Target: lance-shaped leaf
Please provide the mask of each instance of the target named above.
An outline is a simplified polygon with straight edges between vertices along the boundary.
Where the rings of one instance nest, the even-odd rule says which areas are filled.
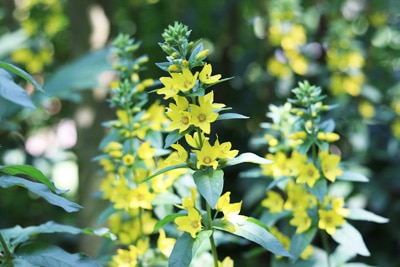
[[[1,67],[10,71],[16,74],[25,80],[30,83],[38,90],[44,92],[44,91],[41,86],[37,83],[33,77],[23,70],[16,66],[2,61],[0,61],[0,67]]]
[[[12,102],[21,106],[33,109],[35,109],[35,106],[32,101],[30,97],[26,91],[14,82],[10,74],[6,71],[0,68],[0,97],[4,98]]]
[[[269,164],[273,162],[263,157],[261,157],[255,154],[250,152],[245,152],[247,153],[243,153],[236,157],[228,160],[224,166],[229,166],[236,165],[241,163],[245,163],[264,164]]]
[[[25,228],[18,225],[11,228],[3,229],[0,231],[5,239],[7,240],[11,248],[15,248],[20,244],[29,240],[33,236],[41,234],[66,233],[75,235],[80,234],[86,234],[100,236],[115,240],[116,236],[110,233],[108,228],[103,228],[95,229],[85,228],[83,229],[68,225],[59,224],[52,221],[50,221],[43,224],[36,226],[29,226]]]
[[[336,230],[332,237],[335,241],[345,247],[347,250],[352,251],[360,255],[365,256],[370,256],[370,253],[363,240],[362,236],[357,229],[350,224],[346,222],[345,222],[337,229]]]
[[[317,227],[314,227],[300,234],[294,234],[291,239],[290,246],[290,250],[289,248],[290,253],[293,257],[291,259],[292,262],[295,262],[300,256],[307,246],[309,246],[313,239],[317,231]]]
[[[189,266],[189,265],[203,241],[211,236],[212,232],[211,230],[204,230],[206,231],[201,231],[197,234],[196,239],[192,238],[190,234],[185,232],[178,238],[172,251],[168,261],[169,265],[167,266],[181,267],[185,267]]]
[[[218,116],[217,120],[221,120],[236,119],[247,119],[250,118],[246,116],[241,114],[235,113],[223,113]]]
[[[72,202],[65,198],[51,192],[49,188],[45,184],[33,182],[19,177],[11,176],[0,176],[0,187],[7,188],[15,186],[19,186],[24,187],[30,191],[44,198],[48,202],[53,205],[58,206],[62,208],[68,212],[75,212],[83,208],[79,204]]]
[[[359,208],[350,208],[350,214],[347,216],[346,217],[347,219],[358,220],[369,221],[377,223],[386,223],[390,220],[389,219],[378,215],[372,212]]]
[[[214,208],[218,200],[222,193],[224,180],[223,181],[224,173],[221,169],[214,170],[211,168],[207,168],[200,170],[196,171],[193,175],[194,181],[200,194],[206,200],[210,207]]]
[[[77,266],[84,267],[100,267],[101,265],[93,259],[81,253],[72,254],[65,251],[59,247],[52,245],[43,243],[35,242],[30,242],[19,247],[15,256],[16,257],[14,261],[15,266],[58,266],[73,267]],[[17,265],[22,262],[25,265]]]
[[[68,190],[60,190],[56,188],[52,181],[48,178],[39,170],[32,166],[28,165],[14,165],[10,166],[0,166],[0,172],[2,172],[9,175],[14,175],[16,176],[25,175],[34,179],[37,181],[42,183],[49,187],[50,189],[58,194],[63,193],[64,193]]]
[[[338,180],[350,181],[357,182],[368,182],[369,180],[368,178],[363,175],[362,174],[351,171],[344,171],[342,175],[337,177]]]
[[[186,214],[182,213],[174,213],[166,216],[161,220],[158,221],[154,227],[153,232],[156,232],[166,224],[167,224],[174,221],[176,217],[186,216]]]
[[[268,250],[276,255],[282,256],[291,257],[291,255],[275,236],[274,236],[265,228],[261,222],[253,218],[248,218],[247,220],[235,225],[234,227],[230,224],[223,225],[220,229],[224,230],[233,234],[239,236],[256,243]]]

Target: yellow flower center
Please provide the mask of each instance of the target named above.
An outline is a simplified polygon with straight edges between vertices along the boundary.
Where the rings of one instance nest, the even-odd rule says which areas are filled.
[[[181,119],[181,123],[184,125],[188,125],[189,123],[189,118],[187,116],[183,116]]]
[[[197,221],[192,221],[191,224],[191,226],[195,229],[199,227],[199,222]]]
[[[185,80],[183,86],[184,84],[185,89],[189,89],[191,85],[191,81],[187,80]]]
[[[202,113],[198,115],[198,118],[199,122],[203,122],[206,121],[207,116],[204,114]]]
[[[212,161],[210,157],[208,156],[204,158],[203,161],[205,164],[210,164]]]

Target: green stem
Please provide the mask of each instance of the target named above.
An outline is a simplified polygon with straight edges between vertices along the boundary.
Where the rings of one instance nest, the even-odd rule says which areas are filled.
[[[209,238],[211,247],[211,249],[214,261],[214,267],[218,267],[218,256],[215,243],[213,236],[213,231]],[[207,228],[210,230],[212,230],[212,218],[211,209],[208,203],[206,203],[207,215]]]
[[[330,259],[330,255],[329,246],[328,237],[325,231],[321,230],[320,233],[321,231],[321,237],[324,249],[326,253],[327,261],[327,267],[331,267]]]
[[[0,243],[4,251],[4,255],[6,259],[6,263],[8,263],[7,265],[13,266],[12,265],[10,261],[13,257],[13,256],[8,247],[6,242],[1,233],[0,234]]]

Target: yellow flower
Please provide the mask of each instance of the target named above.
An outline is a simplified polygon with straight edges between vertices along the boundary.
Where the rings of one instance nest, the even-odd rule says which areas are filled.
[[[201,230],[201,216],[199,212],[193,207],[188,207],[188,215],[186,216],[179,217],[174,220],[175,224],[177,224],[177,229],[180,230],[187,232],[191,234],[192,238],[196,238],[197,233]]]
[[[340,214],[333,210],[329,210],[319,209],[318,212],[319,216],[318,227],[323,230],[325,230],[328,234],[333,235],[336,230],[337,227],[341,225],[345,222],[345,219]]]
[[[222,262],[218,261],[218,267],[234,267],[234,261],[228,256],[227,258],[226,256]]]
[[[369,119],[375,116],[375,108],[373,104],[368,101],[364,100],[363,100],[359,103],[358,110],[359,112],[364,118]]]
[[[149,191],[148,187],[146,183],[141,183],[137,188],[131,189],[127,197],[127,202],[129,203],[129,207],[132,209],[142,208],[145,209],[152,209],[151,201],[154,199],[155,195]]]
[[[297,227],[296,232],[296,234],[299,234],[306,231],[310,228],[311,224],[311,219],[308,215],[306,210],[301,208],[299,209],[295,209],[293,213],[293,217],[290,221],[289,224]]]
[[[313,207],[316,205],[317,201],[314,195],[308,193],[306,189],[303,185],[297,184],[291,179],[289,181],[285,190],[287,193],[287,199],[284,204],[283,209],[288,210],[305,209]]]
[[[323,173],[326,179],[327,179],[332,182],[335,182],[337,176],[343,175],[343,171],[339,168],[337,167],[340,161],[340,156],[333,154],[329,154],[329,153],[328,149],[324,151],[320,151],[319,155],[321,167]]]
[[[171,120],[171,124],[168,126],[166,130],[172,130],[179,129],[180,133],[184,131],[189,128],[189,127],[192,123],[192,117],[191,113],[187,111],[189,106],[189,102],[188,101],[185,97],[177,96],[173,98],[175,99],[176,104],[172,103],[169,104],[169,111],[165,113]]]
[[[331,201],[332,209],[333,210],[342,216],[346,217],[347,216],[351,213],[350,212],[348,209],[344,208],[343,209],[344,204],[344,200],[343,198],[339,198],[335,196],[334,196]]]
[[[194,132],[193,136],[192,136],[188,134],[185,135],[185,139],[188,144],[193,148],[196,149],[200,149],[202,144],[205,142],[206,138],[202,132],[199,134],[198,132]]]
[[[271,164],[265,164],[261,165],[263,175],[272,175],[274,178],[278,178],[283,176],[287,176],[291,174],[291,170],[290,170],[288,162],[289,162],[286,156],[283,151],[278,151],[275,155],[269,154],[265,157],[273,161]]]
[[[399,118],[395,120],[394,121],[391,126],[391,129],[394,137],[398,139],[400,139],[400,118]]]
[[[134,161],[134,156],[130,154],[127,154],[123,156],[122,159],[122,160],[125,165],[129,166],[133,165]]]
[[[148,249],[149,247],[149,245],[150,239],[147,237],[143,239],[139,239],[137,242],[137,251],[138,255],[144,255]]]
[[[224,213],[224,219],[233,224],[238,224],[242,222],[247,219],[247,217],[242,215],[239,215],[240,209],[241,209],[242,201],[235,203],[230,203],[230,196],[231,192],[227,192],[219,198],[216,205],[215,209]]]
[[[182,198],[182,205],[175,205],[179,208],[183,209],[194,208],[195,206],[196,198],[197,194],[196,187],[192,187],[191,190],[191,197],[186,197]]]
[[[167,238],[164,230],[160,228],[159,233],[159,237],[157,241],[157,246],[161,253],[168,258],[170,255],[176,242],[177,241],[173,238]]]
[[[177,87],[179,91],[186,92],[190,90],[195,86],[197,79],[197,77],[199,73],[197,72],[193,75],[189,69],[184,67],[182,69],[182,73],[171,73],[171,76],[173,80],[173,85]]]
[[[203,147],[202,145],[201,150],[194,150],[192,151],[196,154],[197,160],[197,167],[199,170],[201,166],[212,166],[214,170],[217,169],[218,164],[217,157],[219,155],[219,151],[212,146],[210,144],[208,140],[204,140]]]
[[[268,208],[271,213],[277,213],[282,212],[283,208],[284,201],[282,197],[279,193],[270,190],[270,191],[267,192],[267,196],[261,203],[262,206],[266,208]]]
[[[310,162],[306,165],[303,165],[302,168],[299,169],[299,175],[296,180],[297,183],[308,183],[306,184],[310,187],[313,187],[318,179],[320,178],[320,174],[318,169],[316,168],[314,164]]]
[[[205,100],[205,96],[200,96],[199,98],[198,96],[199,105],[191,104],[190,105],[190,111],[193,125],[200,128],[203,132],[209,134],[210,132],[210,124],[215,121],[218,117],[218,113],[213,112],[214,110],[212,102],[206,101]]]
[[[183,147],[179,144],[173,144],[170,146],[176,150],[176,151],[171,153],[166,160],[166,162],[170,165],[176,165],[184,163],[186,163],[186,161],[188,157],[188,153],[184,147]]]
[[[111,265],[113,267],[136,267],[137,263],[137,261],[138,251],[136,247],[132,245],[130,245],[128,250],[122,249],[118,249],[117,251],[117,255],[112,256]]]
[[[164,87],[158,90],[157,89],[157,94],[165,94],[164,99],[167,99],[173,97],[177,95],[179,91],[179,89],[174,83],[172,78],[170,77],[161,77],[160,80]]]
[[[217,82],[221,77],[221,75],[219,74],[211,76],[212,71],[212,67],[211,64],[208,64],[206,63],[200,73],[199,76],[200,81],[205,84],[212,84]]]
[[[233,158],[237,155],[239,151],[237,150],[230,150],[232,145],[231,142],[225,142],[221,144],[219,142],[218,137],[214,144],[215,149],[219,151],[219,153],[217,157],[221,159],[229,159]]]

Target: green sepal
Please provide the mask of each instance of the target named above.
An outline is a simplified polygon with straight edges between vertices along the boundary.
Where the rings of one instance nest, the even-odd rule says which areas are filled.
[[[231,233],[235,235],[240,236],[246,239],[256,243],[273,253],[280,256],[291,257],[291,255],[286,249],[279,241],[276,237],[275,237],[268,231],[266,226],[259,221],[254,219],[248,218],[248,220],[242,222],[237,224],[232,227],[232,224],[222,224],[222,227],[220,229]]]

